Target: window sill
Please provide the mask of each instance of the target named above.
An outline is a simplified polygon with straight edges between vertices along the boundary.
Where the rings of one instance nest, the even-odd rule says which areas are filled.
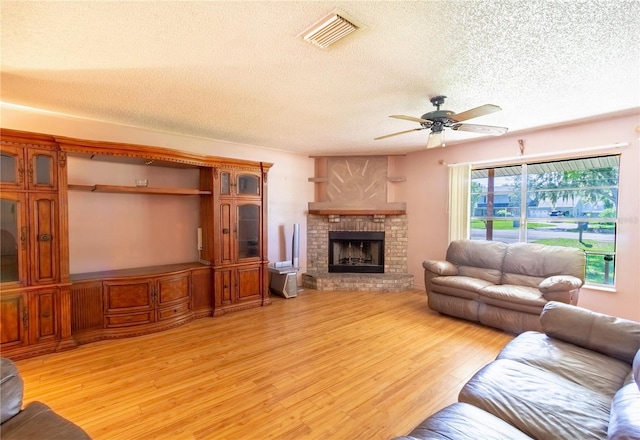
[[[594,284],[586,284],[582,286],[582,288],[591,290],[598,291],[613,293],[617,293],[617,291],[615,287],[602,285]]]

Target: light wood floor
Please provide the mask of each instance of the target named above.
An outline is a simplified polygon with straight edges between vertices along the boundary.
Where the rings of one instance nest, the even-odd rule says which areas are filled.
[[[88,344],[69,351],[16,362],[25,382],[25,403],[38,399],[84,428],[94,439],[385,439],[405,434],[431,413],[455,401],[461,387],[477,369],[492,360],[512,335],[489,328],[440,315],[429,310],[425,293],[416,291],[394,293],[348,292],[321,292],[305,289],[297,298],[285,299],[274,295],[273,305],[200,320],[166,332],[141,337]]]

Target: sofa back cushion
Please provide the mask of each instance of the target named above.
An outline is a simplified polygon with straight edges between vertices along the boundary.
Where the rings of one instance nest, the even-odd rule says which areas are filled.
[[[621,360],[631,365],[640,348],[640,322],[633,321],[558,302],[550,301],[545,305],[540,318],[542,329],[547,335]]]
[[[586,259],[585,253],[580,249],[529,243],[511,243],[507,248],[502,269],[503,273],[501,284],[522,285],[532,287],[537,287],[541,281],[550,276],[557,275],[571,275],[583,281],[585,277]]]
[[[16,365],[10,360],[6,358],[0,358],[0,423],[2,423],[19,413],[22,407],[23,391],[23,382],[18,372]]]
[[[450,243],[447,251],[446,260],[457,266],[459,271],[459,276],[466,276],[483,279],[495,284],[499,284],[502,274],[502,268],[503,262],[507,248],[507,244],[501,242],[468,240],[455,240]]]

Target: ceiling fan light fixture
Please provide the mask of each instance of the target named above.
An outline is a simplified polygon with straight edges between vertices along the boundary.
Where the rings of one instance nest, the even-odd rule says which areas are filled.
[[[360,28],[360,27],[351,20],[344,17],[344,14],[334,11],[315,23],[300,34],[304,40],[318,47],[325,49],[336,42]]]

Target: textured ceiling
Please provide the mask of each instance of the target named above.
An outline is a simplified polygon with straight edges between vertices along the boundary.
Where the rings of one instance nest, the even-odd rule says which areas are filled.
[[[514,131],[555,124],[640,107],[640,1],[607,1],[287,1],[78,1],[64,2],[3,0],[0,4],[1,32],[1,101],[87,118],[175,133],[310,154],[401,153],[425,148],[428,131],[420,131],[377,141],[373,137],[418,127],[418,123],[388,118],[391,114],[418,116],[433,109],[428,98],[440,94],[449,96],[443,108],[457,113],[487,103],[500,105],[503,110],[468,122],[504,126]],[[303,41],[298,34],[337,7],[363,27],[324,51]],[[448,131],[448,145],[479,135]]]

